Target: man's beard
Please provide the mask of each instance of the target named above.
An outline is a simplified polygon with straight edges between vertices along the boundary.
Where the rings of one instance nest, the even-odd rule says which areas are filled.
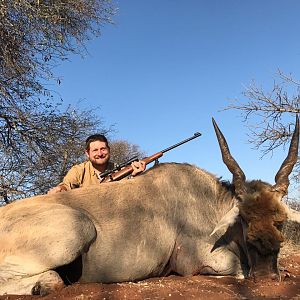
[[[94,158],[90,159],[90,160],[93,165],[100,166],[107,165],[109,160],[109,157],[101,158],[100,156],[97,160],[97,158]]]

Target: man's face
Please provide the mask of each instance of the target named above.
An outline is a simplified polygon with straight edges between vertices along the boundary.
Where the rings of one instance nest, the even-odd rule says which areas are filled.
[[[92,163],[94,165],[100,165],[98,166],[106,165],[108,162],[110,158],[110,152],[105,142],[97,141],[95,141],[90,143],[90,147],[89,150],[85,151],[86,154],[89,159]]]

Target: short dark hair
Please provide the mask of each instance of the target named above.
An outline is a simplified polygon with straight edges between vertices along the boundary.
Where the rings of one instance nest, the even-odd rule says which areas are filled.
[[[94,134],[90,136],[86,139],[85,144],[85,149],[88,151],[90,147],[90,143],[97,141],[100,141],[105,143],[108,148],[109,148],[108,141],[106,137],[104,135],[100,134]]]

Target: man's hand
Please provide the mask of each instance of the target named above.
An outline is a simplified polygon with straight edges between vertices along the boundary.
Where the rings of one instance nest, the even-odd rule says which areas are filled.
[[[135,176],[140,173],[144,171],[146,167],[146,165],[144,161],[135,161],[131,163],[132,169],[133,167],[133,171],[131,175],[134,176]]]
[[[61,186],[57,186],[51,189],[46,193],[48,194],[53,194],[64,191],[68,191],[67,190],[64,186],[60,185]]]

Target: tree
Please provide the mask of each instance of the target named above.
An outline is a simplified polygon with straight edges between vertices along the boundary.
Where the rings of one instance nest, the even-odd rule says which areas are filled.
[[[80,111],[72,109],[61,111],[59,104],[61,100],[55,100],[55,94],[49,87],[49,83],[56,81],[60,85],[60,79],[54,76],[53,69],[60,62],[66,59],[69,53],[84,54],[85,50],[84,45],[87,40],[101,33],[102,24],[110,23],[115,10],[113,6],[109,0],[3,0],[0,4],[0,154],[2,163],[0,167],[0,195],[5,201],[44,192],[52,185],[59,181],[70,164],[75,163],[80,159],[79,145],[89,132],[96,131],[105,133],[110,130],[101,128],[102,123],[97,123],[98,119],[92,111]]]
[[[0,169],[0,194],[5,202],[11,201],[16,199],[45,193],[52,187],[59,183],[72,165],[81,162],[84,158],[84,142],[87,136],[96,132],[107,134],[112,131],[112,127],[106,129],[100,119],[91,111],[86,110],[79,112],[70,108],[63,113],[51,115],[40,114],[36,120],[40,121],[44,118],[42,126],[35,123],[34,115],[23,116],[22,127],[17,127],[14,131],[14,135],[7,144],[2,143],[0,150],[0,155],[2,163]],[[18,130],[24,130],[24,134],[18,134]]]
[[[123,163],[127,161],[136,156],[137,156],[139,160],[146,156],[144,152],[144,151],[141,150],[139,146],[134,144],[130,144],[128,141],[122,140],[115,140],[110,142],[111,154],[111,159],[114,163],[119,164]]]
[[[295,115],[300,113],[300,82],[295,80],[291,75],[286,75],[279,70],[278,75],[279,79],[275,80],[272,88],[269,92],[260,87],[254,82],[243,91],[246,101],[235,101],[225,109],[236,109],[242,111],[242,115],[250,130],[250,137],[249,142],[255,145],[256,149],[261,149],[263,156],[269,153],[281,146],[286,146],[289,142],[294,130],[295,122]],[[300,183],[300,161],[299,158],[294,170],[294,179],[296,183]],[[254,123],[249,122],[254,119]]]
[[[38,107],[40,111],[53,115],[57,107],[54,103],[54,94],[48,87],[49,81],[56,79],[60,85],[60,79],[54,77],[52,70],[60,61],[67,59],[67,55],[71,53],[84,53],[84,42],[93,36],[100,34],[100,29],[103,24],[111,22],[114,9],[109,0],[2,0],[0,6],[0,116],[1,122],[6,124],[7,129],[3,135],[8,141],[15,126],[14,121],[15,114],[21,114],[27,115]]]
[[[54,78],[52,71],[54,66],[62,60],[65,60],[70,53],[83,53],[84,47],[84,42],[94,35],[100,34],[100,29],[102,25],[111,21],[114,10],[109,0],[2,0],[0,6],[0,90],[1,108],[22,105],[24,109],[35,101],[41,99],[35,99],[36,95],[43,95],[49,98],[51,95],[45,83]]]

